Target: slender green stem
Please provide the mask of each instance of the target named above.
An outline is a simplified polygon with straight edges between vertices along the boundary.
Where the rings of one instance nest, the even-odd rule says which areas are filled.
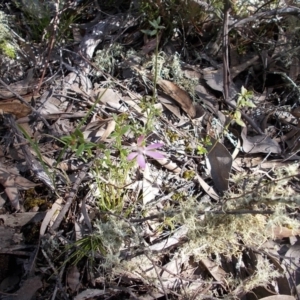
[[[153,85],[154,85],[153,90],[153,103],[155,103],[155,99],[157,95],[157,81],[158,65],[158,53],[159,39],[159,35],[157,31],[156,36],[156,41],[155,58],[155,64],[154,68],[155,68],[154,80]]]

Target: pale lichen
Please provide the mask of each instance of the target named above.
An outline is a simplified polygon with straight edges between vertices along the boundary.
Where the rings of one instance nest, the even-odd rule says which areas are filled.
[[[0,49],[4,55],[8,56],[10,58],[15,58],[16,54],[16,45],[13,40],[8,23],[8,17],[4,12],[0,11]]]

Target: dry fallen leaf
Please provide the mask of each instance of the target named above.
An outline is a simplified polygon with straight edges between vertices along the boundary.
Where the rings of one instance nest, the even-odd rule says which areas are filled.
[[[180,121],[181,122],[185,117],[188,121],[189,120],[186,116],[181,114],[180,109],[177,104],[175,104],[174,100],[168,96],[166,95],[158,95],[158,99],[163,105],[165,107],[175,115]]]
[[[164,158],[156,161],[158,162],[158,163],[167,169],[173,172],[174,173],[178,174],[182,171],[180,167],[178,167],[178,165],[170,160],[169,158]]]
[[[192,118],[196,118],[196,110],[194,105],[190,97],[187,92],[180,88],[175,84],[167,80],[159,79],[157,83],[163,91],[165,93],[175,100],[176,102],[180,104],[181,108]]]
[[[260,298],[260,300],[295,300],[295,297],[294,296],[284,295],[272,295],[274,296],[263,297],[265,298]]]
[[[170,236],[169,237],[167,240],[164,240],[158,243],[149,246],[149,250],[154,251],[160,252],[161,251],[177,245],[185,239],[188,232],[188,230],[187,226],[183,225]]]
[[[292,63],[290,64],[289,77],[293,80],[295,81],[300,73],[300,70],[299,59],[294,55],[292,59]]]
[[[20,81],[13,83],[9,85],[8,86],[10,90],[9,90],[4,86],[0,86],[0,99],[6,99],[10,98],[15,97],[15,94],[10,91],[11,90],[17,94],[21,95],[25,95],[29,93],[33,88],[33,87],[38,81],[38,79],[34,79],[33,77],[34,73],[34,68],[30,69],[29,68],[26,78]]]
[[[226,277],[227,273],[225,272],[221,266],[211,260],[207,258],[203,258],[205,259],[201,259],[201,262],[209,272],[216,281],[220,282],[222,286],[223,286],[225,290],[227,285],[226,282]]]
[[[19,175],[18,169],[14,168],[10,168],[4,167],[1,163],[0,166],[0,184],[4,185],[5,191],[6,193],[11,202],[11,205],[17,210],[21,209],[20,208],[19,201],[19,195],[18,191],[21,190],[26,190],[34,187],[38,185],[34,183]]]
[[[36,276],[34,277],[28,278],[28,279],[24,281],[20,289],[14,293],[16,295],[12,295],[8,298],[10,299],[23,300],[30,300],[35,295],[36,291],[42,287],[43,285],[40,276]]]
[[[196,175],[197,180],[198,178],[199,183],[205,192],[212,198],[218,201],[220,198],[218,194],[216,192],[213,187],[209,186],[204,180],[202,177],[197,174]]]
[[[117,92],[112,89],[99,88],[95,90],[94,89],[94,94],[101,98],[100,101],[102,103],[109,107],[113,108],[119,111],[120,110],[122,105],[121,101],[121,97],[118,92]]]
[[[151,172],[150,172],[148,164],[147,163],[144,171],[143,174],[143,204],[145,205],[154,199],[159,193],[159,189],[155,183],[156,180],[152,176]]]
[[[281,239],[290,237],[295,236],[300,234],[300,230],[299,229],[293,230],[295,229],[290,229],[286,227],[277,226],[271,229],[273,234],[272,235],[274,239]]]
[[[115,122],[112,118],[108,118],[110,119],[102,120],[98,120],[94,122],[92,122],[82,128],[81,129],[85,139],[92,142],[96,143],[100,141],[105,141],[110,134],[114,131],[116,123]]]
[[[212,145],[207,147],[207,157],[210,167],[209,166],[210,171],[216,190],[222,193],[228,189],[229,178],[231,170],[233,160],[231,155],[224,145],[223,145],[216,140],[211,137]]]
[[[75,292],[79,289],[80,285],[80,273],[76,265],[72,265],[74,266],[70,266],[67,271],[67,281],[68,285],[72,292]]]
[[[247,136],[247,129],[248,128],[244,127],[241,133],[241,135],[243,142],[243,151],[247,153],[273,153],[277,154],[281,153],[281,150],[279,144],[268,136],[266,135]]]
[[[7,114],[11,114],[13,115],[18,119],[28,116],[31,112],[31,107],[24,104],[20,101],[15,99],[13,100],[1,100],[0,103],[0,111],[3,115],[3,113]]]
[[[48,225],[52,226],[55,220],[62,208],[62,204],[63,200],[62,198],[58,198],[52,206],[50,210],[48,210],[40,228],[40,236],[43,236],[45,233]]]

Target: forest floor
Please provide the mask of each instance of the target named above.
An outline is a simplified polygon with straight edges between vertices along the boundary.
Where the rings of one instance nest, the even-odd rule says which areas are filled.
[[[233,5],[228,1],[127,1],[76,1],[0,0],[0,299],[187,299],[257,299],[282,300],[299,299],[300,288],[300,214],[299,153],[300,147],[300,5],[295,1],[258,1],[256,5],[238,1]]]

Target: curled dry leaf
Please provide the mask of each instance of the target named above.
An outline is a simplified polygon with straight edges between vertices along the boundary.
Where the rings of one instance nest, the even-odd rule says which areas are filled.
[[[64,88],[67,89],[71,90],[71,91],[79,94],[90,95],[92,94],[92,84],[90,79],[86,76],[81,73],[70,72],[65,78],[64,83]]]
[[[180,88],[175,84],[167,80],[159,79],[157,83],[163,91],[165,93],[175,100],[181,107],[191,118],[195,118],[196,116],[196,110],[194,105],[190,97],[187,92]]]
[[[25,95],[30,92],[33,88],[34,84],[35,84],[39,81],[38,80],[33,78],[33,73],[34,69],[33,68],[29,70],[26,78],[20,81],[10,84],[7,89],[5,86],[0,86],[0,99],[6,99],[11,98],[15,96],[16,95],[9,90],[11,90],[17,94],[20,95]]]
[[[147,54],[155,50],[157,45],[158,42],[159,44],[162,35],[162,31],[158,36],[158,37],[153,38],[147,41],[143,47],[142,48],[142,52],[145,54]]]
[[[42,236],[45,234],[47,227],[50,224],[52,226],[55,220],[62,208],[62,204],[63,200],[62,198],[58,198],[52,206],[53,207],[49,210],[48,210],[40,228],[40,236]]]
[[[0,219],[3,225],[3,226],[12,228],[21,227],[25,225],[30,222],[31,223],[37,223],[44,219],[44,218],[46,214],[45,212],[23,212],[25,213],[9,214],[0,214]]]
[[[271,229],[271,233],[275,240],[276,239],[280,239],[287,238],[298,235],[300,234],[300,230],[298,229],[290,229],[286,227],[277,226]]]
[[[212,276],[215,280],[221,283],[224,289],[226,289],[227,285],[226,280],[226,276],[227,274],[220,265],[213,261],[207,258],[203,258],[205,259],[201,259],[201,262]]]
[[[115,121],[111,118],[108,119],[104,120],[98,120],[94,122],[89,123],[88,125],[82,128],[81,129],[85,139],[91,142],[92,142],[96,143],[100,141],[105,141],[114,130],[116,125]]]
[[[281,153],[281,150],[279,144],[268,136],[266,135],[247,136],[247,129],[248,128],[244,127],[241,133],[241,135],[243,142],[243,151],[247,153],[273,153],[277,154]]]
[[[209,162],[210,166],[210,170],[211,176],[213,180],[215,188],[221,193],[224,193],[228,188],[229,178],[233,160],[231,155],[227,149],[220,143],[216,139],[211,138],[212,145],[207,147],[207,158]]]
[[[218,201],[220,198],[219,196],[213,188],[214,187],[209,186],[204,180],[202,177],[197,174],[196,177],[198,180],[201,186],[206,193],[212,198]]]
[[[295,56],[293,56],[292,61],[291,65],[290,63],[289,77],[293,80],[295,81],[300,73],[300,68],[299,59]]]
[[[162,104],[165,107],[170,111],[182,122],[185,117],[188,121],[189,120],[187,117],[182,115],[180,111],[180,109],[177,104],[175,104],[174,100],[170,97],[166,95],[158,95],[158,99]]]
[[[112,89],[99,88],[94,91],[95,95],[97,95],[97,97],[101,97],[100,102],[104,104],[109,107],[113,108],[119,111],[121,111],[121,107],[122,105],[121,101],[121,97],[118,92],[117,92]]]

